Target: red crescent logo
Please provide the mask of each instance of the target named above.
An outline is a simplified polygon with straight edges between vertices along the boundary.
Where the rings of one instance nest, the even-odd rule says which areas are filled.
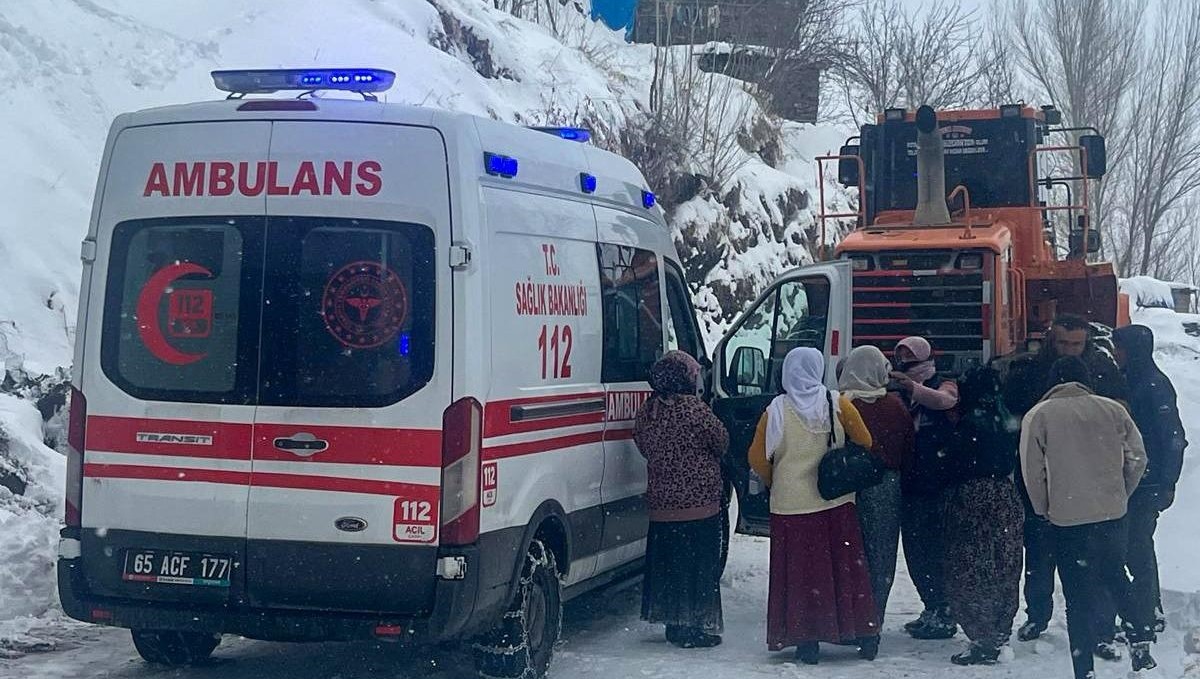
[[[211,277],[213,273],[204,267],[193,263],[177,263],[165,267],[154,273],[144,285],[139,295],[136,312],[139,336],[146,347],[154,356],[167,363],[179,366],[191,364],[204,358],[206,353],[193,354],[180,351],[171,346],[164,337],[158,321],[159,305],[162,297],[173,282],[184,276],[195,274],[203,274]]]

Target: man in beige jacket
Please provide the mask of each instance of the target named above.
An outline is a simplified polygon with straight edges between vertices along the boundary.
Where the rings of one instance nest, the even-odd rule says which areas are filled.
[[[1054,545],[1058,555],[1059,573],[1067,603],[1068,630],[1076,679],[1094,678],[1092,653],[1099,630],[1094,629],[1093,603],[1099,591],[1108,590],[1127,629],[1134,672],[1156,666],[1150,654],[1150,642],[1154,640],[1152,610],[1143,610],[1138,600],[1130,595],[1130,581],[1124,567],[1126,505],[1145,471],[1147,461],[1141,435],[1126,409],[1118,402],[1094,394],[1090,388],[1090,370],[1080,358],[1068,357],[1057,360],[1051,370],[1050,392],[1024,417],[1020,448],[1023,476],[1033,510],[1052,524]]]

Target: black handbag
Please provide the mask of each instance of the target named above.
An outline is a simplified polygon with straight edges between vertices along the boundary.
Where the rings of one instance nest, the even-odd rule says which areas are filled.
[[[835,435],[834,409],[832,397],[828,395],[830,420],[829,450],[821,459],[818,469],[818,491],[824,500],[831,500],[875,486],[882,481],[884,473],[883,463],[866,448],[846,439],[839,446]]]

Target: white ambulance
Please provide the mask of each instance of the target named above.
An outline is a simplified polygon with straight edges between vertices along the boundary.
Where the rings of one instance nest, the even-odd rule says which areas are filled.
[[[176,666],[208,657],[224,632],[268,640],[474,640],[480,670],[490,676],[542,676],[559,635],[562,602],[595,587],[638,574],[646,544],[645,466],[632,441],[632,420],[648,393],[647,368],[669,348],[706,356],[680,263],[653,195],[632,163],[587,144],[585,130],[532,130],[461,114],[366,101],[242,96],[280,91],[351,90],[373,100],[395,77],[385,70],[216,71],[213,78],[229,99],[120,115],[108,137],[86,240],[71,401],[66,524],[60,546],[59,585],[63,608],[75,619],[130,628],[138,651],[147,660]],[[849,333],[824,330],[849,322],[845,265],[820,265],[772,287],[722,344],[714,389],[732,427],[756,419],[777,381],[779,348],[800,342],[844,352]],[[743,446],[738,487],[753,508],[762,500],[746,484]]]

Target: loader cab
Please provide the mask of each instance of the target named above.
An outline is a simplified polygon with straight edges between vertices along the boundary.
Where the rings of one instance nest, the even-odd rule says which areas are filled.
[[[1004,115],[998,111],[954,112],[954,117],[938,116],[945,149],[945,184],[948,190],[960,185],[968,189],[972,207],[1024,207],[1030,205],[1030,154],[1045,136],[1045,127],[1033,115],[1033,109],[1016,109],[1014,114]],[[866,169],[866,218],[869,225],[882,213],[914,210],[917,202],[916,123],[902,109],[887,111],[877,124],[863,125],[858,146]],[[951,204],[952,211],[962,207]]]

